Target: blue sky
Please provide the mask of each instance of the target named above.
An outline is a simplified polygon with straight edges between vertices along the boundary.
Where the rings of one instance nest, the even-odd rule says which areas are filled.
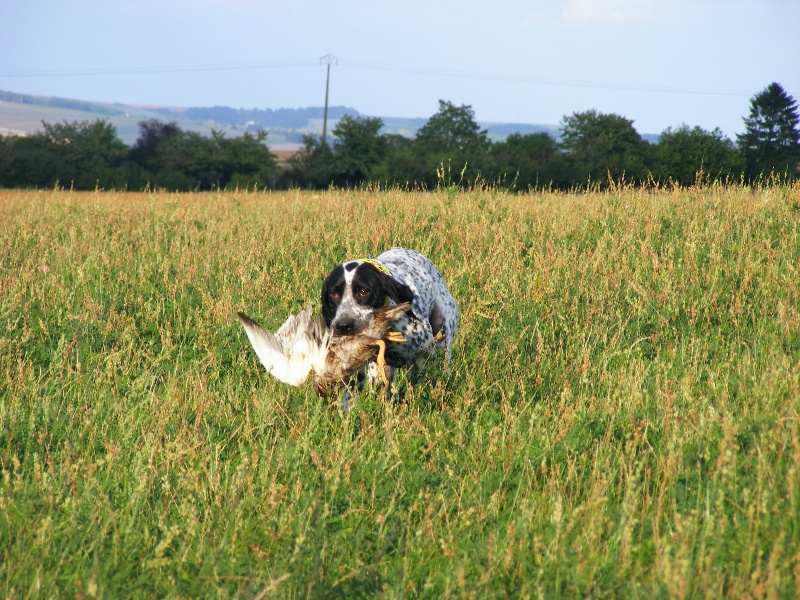
[[[147,105],[192,106],[225,105],[242,108],[320,107],[324,102],[325,70],[319,59],[330,53],[339,59],[331,69],[330,104],[351,106],[363,114],[402,117],[429,117],[437,111],[439,98],[472,106],[479,121],[559,124],[565,115],[592,109],[629,118],[640,133],[657,133],[684,123],[710,130],[719,127],[730,137],[741,131],[751,97],[776,80],[796,99],[800,97],[800,4],[797,0],[575,0],[418,1],[344,0],[335,3],[306,0],[2,0],[0,7],[0,89],[26,93]]]

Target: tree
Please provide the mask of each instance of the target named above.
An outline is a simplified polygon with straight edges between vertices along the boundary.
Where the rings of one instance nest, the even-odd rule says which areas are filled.
[[[156,180],[158,185],[171,189],[204,191],[223,188],[227,184],[219,142],[222,134],[212,131],[212,137],[208,138],[196,132],[182,131],[170,143],[163,146],[160,154],[163,161],[163,166],[159,173],[160,177]]]
[[[179,137],[182,131],[175,122],[164,123],[156,119],[152,119],[148,121],[139,121],[140,135],[130,149],[128,155],[129,159],[147,171],[156,172],[163,167],[161,156],[164,146]]]
[[[479,175],[479,166],[485,162],[490,143],[485,130],[481,130],[474,117],[472,106],[464,105],[457,107],[448,101],[440,100],[438,110],[417,133],[415,141],[415,151],[424,158],[424,173],[415,173],[413,178],[431,184],[435,183],[436,170],[443,165],[446,169],[450,168],[459,173],[463,167],[467,166],[464,177],[468,182]]]
[[[490,170],[487,174],[492,183],[503,183],[510,184],[514,181],[517,188],[524,189],[541,184],[549,183],[551,179],[549,168],[551,162],[558,154],[558,145],[555,139],[546,132],[522,135],[518,133],[510,134],[504,141],[493,143],[490,150],[491,164]]]
[[[304,148],[293,156],[289,161],[289,169],[281,176],[281,184],[288,187],[299,185],[315,188],[325,188],[331,185],[334,175],[334,157],[329,145],[322,146],[320,137],[312,134],[303,134],[303,140]]]
[[[474,112],[471,106],[465,105],[457,107],[448,101],[439,100],[439,109],[417,133],[416,140],[420,145],[430,150],[447,155],[455,153],[472,153],[485,149],[488,143],[487,132],[479,127],[474,118]]]
[[[386,140],[378,134],[383,127],[383,122],[380,118],[352,117],[346,114],[337,123],[332,132],[336,139],[334,147],[334,183],[344,187],[361,183],[369,178],[373,170],[385,157],[387,148]]]
[[[105,120],[98,119],[93,122],[88,121],[56,124],[43,123],[44,134],[60,152],[65,169],[61,180],[63,184],[71,183],[77,189],[93,189],[98,186],[103,187],[111,187],[115,185],[124,185],[124,175],[120,169],[128,148],[117,136],[116,128]]]
[[[225,138],[223,134],[214,131],[214,138],[219,147],[222,166],[222,177],[227,187],[256,187],[264,188],[274,183],[277,169],[277,159],[270,151],[266,143],[268,132],[260,131],[256,134],[245,133],[241,136],[232,138]]]
[[[800,133],[798,123],[797,101],[786,93],[778,83],[772,83],[752,98],[749,118],[744,119],[746,131],[738,136],[738,143],[745,156],[748,176],[755,178],[762,174],[767,175],[771,172],[785,173],[791,176],[797,175],[800,158]]]
[[[63,161],[55,149],[51,141],[40,133],[24,137],[12,136],[4,138],[5,154],[3,167],[0,171],[0,187],[51,187],[57,182],[69,181],[61,178],[65,173]]]
[[[564,117],[562,130],[561,147],[568,152],[576,170],[575,174],[579,181],[606,181],[608,175],[616,181],[624,176],[629,180],[643,179],[647,176],[650,150],[648,145],[633,127],[633,121],[614,114],[599,113],[593,109],[582,113],[575,112],[571,117]]]
[[[42,122],[43,130],[25,138],[12,138],[7,144],[7,165],[1,183],[8,186],[24,186],[49,187],[58,183],[80,189],[109,188],[126,184],[123,163],[127,147],[117,136],[116,128],[105,120],[55,123]]]
[[[140,135],[128,154],[131,162],[140,168],[141,172],[131,174],[138,188],[147,183],[173,190],[201,190],[222,189],[229,186],[265,186],[272,180],[278,163],[265,144],[267,136],[266,131],[254,135],[247,133],[240,137],[227,139],[223,132],[213,130],[210,139],[195,132],[183,131],[174,123],[163,123],[157,120],[140,122]]]
[[[743,157],[732,141],[725,136],[719,128],[709,132],[699,127],[690,128],[685,124],[676,129],[668,128],[662,132],[655,150],[657,169],[656,175],[661,178],[670,180],[681,185],[687,186],[696,182],[698,173],[701,171],[713,179],[738,179],[744,170],[745,166]]]
[[[203,169],[202,161],[198,159],[198,150],[195,146],[202,144],[202,137],[197,134],[188,134],[178,127],[175,122],[164,123],[156,119],[139,122],[140,134],[133,146],[129,150],[128,157],[134,168],[131,168],[131,187],[138,188],[148,185],[181,191],[196,189],[202,189],[202,183],[194,181],[194,173]],[[216,173],[204,172],[202,176],[217,180]],[[207,146],[204,151],[208,153]]]
[[[385,149],[385,156],[383,161],[371,169],[371,177],[373,181],[384,183],[414,186],[424,182],[418,177],[426,175],[426,160],[415,151],[415,140],[398,134],[383,134],[382,139]],[[432,174],[427,170],[428,175]]]

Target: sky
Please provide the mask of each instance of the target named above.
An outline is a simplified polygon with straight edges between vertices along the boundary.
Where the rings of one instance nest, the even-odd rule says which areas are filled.
[[[0,5],[0,90],[94,101],[179,107],[224,105],[236,108],[293,108],[324,105],[327,64],[323,57],[331,54],[329,105],[348,106],[367,116],[428,118],[437,112],[439,99],[473,107],[476,121],[557,125],[567,116],[592,109],[628,118],[639,133],[657,133],[686,124],[710,131],[718,127],[731,139],[742,132],[752,97],[776,81],[795,99],[800,98],[800,6],[799,0],[479,0],[442,1],[434,0],[340,0],[336,2],[301,0],[1,0]]]

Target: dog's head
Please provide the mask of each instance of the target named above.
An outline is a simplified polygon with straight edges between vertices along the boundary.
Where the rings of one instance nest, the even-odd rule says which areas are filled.
[[[382,271],[376,263],[356,260],[347,262],[336,267],[326,278],[322,287],[322,314],[327,326],[332,330],[334,335],[351,335],[360,333],[370,322],[372,312],[387,303],[390,299],[397,303],[413,301],[413,294],[410,288],[392,278],[389,274]]]

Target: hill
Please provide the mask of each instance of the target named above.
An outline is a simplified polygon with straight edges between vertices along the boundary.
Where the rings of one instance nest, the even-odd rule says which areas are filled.
[[[264,130],[268,132],[268,145],[275,150],[293,150],[301,147],[303,134],[322,132],[324,107],[313,107],[266,109],[238,109],[225,106],[203,107],[175,107],[134,105],[118,103],[104,103],[54,97],[47,97],[0,91],[0,134],[29,134],[42,129],[42,121],[53,123],[104,119],[115,126],[121,140],[130,145],[137,139],[139,131],[138,123],[143,120],[156,119],[176,122],[182,129],[208,135],[212,129],[224,131],[232,137],[250,131]],[[492,141],[500,141],[513,133],[525,134],[543,132],[556,136],[560,133],[558,125],[547,125],[504,123],[478,123],[486,129]],[[405,118],[380,116],[384,123],[383,133],[396,134],[412,137],[427,122],[427,118]],[[329,131],[345,115],[365,117],[356,109],[344,106],[331,106],[328,112]]]

